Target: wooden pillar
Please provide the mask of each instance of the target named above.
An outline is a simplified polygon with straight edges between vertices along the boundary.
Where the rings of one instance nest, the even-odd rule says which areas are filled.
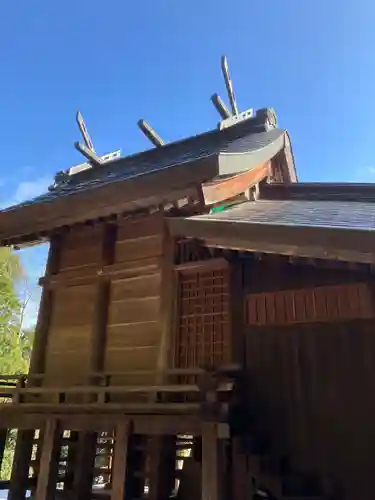
[[[35,335],[31,357],[29,373],[31,374],[40,374],[44,372],[46,351],[47,347],[47,339],[53,301],[53,292],[47,289],[43,289],[38,315],[37,324],[35,330]],[[32,380],[32,384],[40,382]]]
[[[176,460],[176,440],[175,436],[153,436],[148,439],[147,447],[149,475],[149,492],[148,496],[149,500],[158,500],[168,498],[171,494],[174,484]]]
[[[35,500],[47,500],[54,498],[58,474],[60,452],[61,432],[58,420],[55,418],[50,418],[47,422],[45,427],[42,448],[40,458],[39,472],[37,481],[37,485],[35,495]]]
[[[254,471],[250,471],[250,476],[247,472],[247,458],[245,454],[241,453],[240,438],[232,438],[232,445],[231,478],[232,500],[250,500],[255,492],[254,486],[252,483],[252,478],[251,474]]]
[[[45,287],[43,287],[38,315],[32,352],[29,371],[30,374],[39,374],[44,372],[48,333],[52,310],[53,300],[53,291]],[[61,241],[61,235],[54,235],[51,239],[47,263],[46,270],[46,276],[50,276],[57,273],[59,268]]]
[[[237,363],[242,366],[246,366],[246,345],[245,341],[244,314],[244,302],[243,287],[242,283],[243,279],[243,267],[237,256],[233,258],[230,263],[230,316],[231,326],[230,330],[231,334],[231,358],[230,362]]]
[[[224,470],[219,470],[220,455],[217,423],[213,422],[203,422],[202,427],[202,500],[220,500],[222,491],[220,486],[221,476],[224,472]]]
[[[86,500],[91,497],[93,477],[93,469],[95,460],[97,440],[97,434],[92,432],[79,432],[78,445],[74,470],[73,491],[74,491],[73,498],[76,500]]]
[[[172,339],[175,297],[174,291],[176,282],[174,271],[175,239],[171,236],[168,225],[165,218],[163,218],[163,234],[162,251],[160,267],[161,268],[160,315],[159,317],[161,334],[157,363],[157,370],[156,383],[160,384],[168,382],[167,370],[170,362],[170,355]],[[176,438],[171,436],[154,436],[147,439],[147,460],[149,476],[149,493],[148,495],[150,500],[157,500],[170,497],[172,490],[175,473],[176,449]]]
[[[157,364],[157,370],[158,374],[156,383],[161,383],[165,382],[168,365],[170,361],[171,340],[173,329],[173,322],[175,298],[175,293],[174,293],[176,281],[174,273],[174,263],[175,241],[170,234],[166,221],[164,218],[163,243],[163,249],[161,259],[161,291],[160,320],[161,336]]]
[[[5,449],[7,440],[8,431],[9,430],[0,428],[0,470],[1,472],[2,463]]]
[[[104,363],[106,341],[107,325],[110,291],[110,283],[107,279],[98,282],[96,289],[95,305],[95,309],[91,339],[90,373],[95,373],[102,372]],[[106,223],[103,227],[101,254],[99,266],[104,266],[113,264],[115,256],[115,247],[117,236],[117,225],[110,223]],[[90,382],[95,384],[99,381],[96,376],[90,378]]]
[[[28,486],[29,467],[30,465],[32,449],[34,437],[34,430],[18,430],[12,470],[11,479],[8,497],[8,500],[24,500]]]
[[[117,425],[115,434],[114,457],[112,469],[112,487],[111,500],[125,500],[125,495],[127,466],[129,434],[131,431],[131,423],[128,421],[123,421]]]

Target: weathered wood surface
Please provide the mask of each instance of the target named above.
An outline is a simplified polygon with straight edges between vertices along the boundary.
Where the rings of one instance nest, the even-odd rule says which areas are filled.
[[[135,221],[125,220],[118,226],[115,259],[116,263],[126,267],[128,262],[132,262],[133,267],[135,258],[138,263],[135,267],[140,267],[144,264],[148,265],[149,259],[157,259],[157,266],[152,272],[136,274],[131,278],[113,279],[111,285],[109,312],[108,318],[107,343],[104,369],[108,371],[121,371],[125,365],[129,371],[139,369],[152,368],[156,370],[161,334],[161,327],[159,313],[160,308],[161,280],[161,270],[160,266],[163,240],[163,216],[159,212],[147,218],[141,219]],[[119,377],[115,377],[116,383],[132,383],[132,379]],[[137,381],[133,380],[137,383],[148,383],[145,379]]]
[[[42,361],[32,371],[44,371],[43,386],[53,386],[58,380],[67,385],[85,385],[93,372],[104,370],[120,373],[125,365],[129,371],[147,368],[156,369],[159,357],[162,325],[159,314],[161,289],[161,257],[163,249],[163,234],[164,221],[162,211],[152,215],[128,219],[70,230],[59,237],[59,264],[41,282],[45,289],[43,294],[45,298],[40,320],[44,341],[41,345],[38,356]],[[118,378],[117,383],[147,383],[147,378],[136,380]]]
[[[2,225],[1,240],[7,244],[31,240],[40,237],[40,232],[46,233],[54,229],[100,218],[113,216],[113,214],[131,213],[145,208],[158,207],[162,203],[174,202],[185,197],[190,197],[197,200],[201,198],[201,182],[214,177],[218,170],[218,164],[216,158],[208,157],[197,161],[192,169],[190,164],[184,165],[175,170],[164,169],[146,176],[136,176],[126,180],[126,186],[122,183],[113,183],[104,185],[94,190],[80,191],[78,195],[64,196],[54,200],[47,211],[45,204],[35,204],[1,215]]]
[[[375,264],[375,255],[373,251],[375,244],[375,236],[372,231],[361,231],[351,229],[290,225],[255,224],[249,219],[237,223],[232,220],[215,220],[201,217],[203,218],[170,218],[169,223],[172,235],[178,236],[183,235],[190,238],[198,238],[205,242],[207,246],[223,248],[248,252],[257,252],[331,260]]]
[[[176,328],[173,346],[173,366],[183,368],[190,368],[198,366],[219,366],[233,361],[232,354],[232,343],[230,309],[230,269],[228,263],[223,259],[214,259],[205,264],[205,261],[189,263],[176,266],[177,290],[178,300]]]
[[[47,422],[44,432],[44,436],[40,460],[40,464],[35,495],[35,500],[47,500],[54,497],[56,486],[58,475],[58,461],[60,453],[60,444],[61,432],[59,422],[54,418],[50,418]]]
[[[168,498],[172,492],[176,475],[175,466],[176,468],[176,436],[167,436],[150,436],[147,440],[148,471],[147,471],[149,482],[149,490],[148,497],[152,500],[158,500],[162,498]]]
[[[223,474],[225,474],[225,470],[221,468],[220,457],[220,448],[217,425],[215,422],[205,422],[202,427],[202,500],[221,500],[223,493],[223,486],[224,482]]]
[[[114,457],[112,473],[112,485],[111,500],[124,500],[126,488],[126,475],[127,471],[128,451],[129,435],[132,430],[132,422],[124,420],[123,422],[119,422],[116,427],[115,436]]]
[[[258,183],[267,177],[270,167],[270,162],[266,162],[253,169],[220,179],[219,179],[203,184],[202,189],[206,205],[213,205],[232,198],[239,194],[244,192],[257,183]]]
[[[28,484],[29,466],[32,450],[34,435],[34,431],[30,430],[18,430],[13,465],[8,496],[8,500],[24,500]]]
[[[33,348],[31,355],[29,373],[41,373],[45,371],[46,353],[46,346],[48,339],[50,323],[52,315],[54,300],[53,292],[47,289],[43,289],[42,292],[34,338]],[[46,268],[46,277],[50,277],[58,271],[60,263],[60,237],[54,235],[51,239],[50,244]]]
[[[73,478],[73,500],[86,500],[91,494],[93,478],[93,469],[95,460],[95,456],[97,439],[97,433],[84,431],[78,433],[78,445],[76,454],[76,458],[73,469],[74,473]]]
[[[315,266],[289,265],[281,260],[277,261],[268,260],[245,264],[244,282],[246,294],[278,294],[277,290],[294,291],[296,315],[291,315],[285,310],[288,302],[280,302],[278,314],[274,314],[272,309],[263,309],[267,319],[265,326],[250,324],[246,332],[246,360],[251,382],[248,387],[248,397],[258,414],[262,416],[262,424],[271,437],[276,452],[289,456],[293,468],[312,472],[342,487],[345,497],[367,500],[373,497],[373,458],[375,454],[375,398],[374,394],[375,366],[375,342],[373,320],[361,318],[363,310],[369,312],[367,297],[358,309],[357,299],[361,297],[356,287],[347,286],[366,279],[366,275],[345,269],[332,270]],[[329,288],[331,294],[324,306],[325,321],[317,322],[305,321],[295,322],[295,318],[306,318],[306,301],[300,299],[307,295],[303,289],[320,286]],[[346,301],[347,309],[341,319],[337,317],[340,309],[332,298],[332,293],[335,289],[341,297],[340,283],[343,291],[357,290],[354,299]],[[347,320],[352,307],[357,316]],[[301,297],[296,297],[299,289]],[[368,273],[367,280],[372,279]]]
[[[171,358],[173,342],[173,337],[177,304],[177,298],[175,292],[176,286],[176,282],[174,270],[174,261],[176,250],[176,246],[175,239],[171,237],[167,223],[164,220],[163,229],[163,245],[161,259],[161,274],[160,295],[159,324],[160,332],[160,339],[159,343],[157,365],[158,375],[157,379],[158,383],[163,383],[167,377],[167,370],[171,364]]]

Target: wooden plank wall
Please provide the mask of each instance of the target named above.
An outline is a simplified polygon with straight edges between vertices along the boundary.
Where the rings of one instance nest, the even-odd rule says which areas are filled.
[[[123,221],[118,227],[115,254],[115,263],[122,269],[129,269],[129,277],[114,278],[111,282],[107,337],[104,367],[105,371],[116,372],[135,370],[151,370],[156,368],[161,333],[159,312],[161,288],[161,261],[163,238],[163,218],[158,214],[145,219]],[[117,383],[133,383],[132,380],[117,379]]]
[[[158,214],[123,220],[109,229],[105,224],[71,229],[62,239],[59,251],[59,266],[54,275],[57,285],[54,285],[51,318],[49,324],[45,361],[45,385],[64,385],[87,384],[90,372],[103,369],[106,373],[156,369],[161,332],[160,318],[161,272],[164,219],[162,214]],[[113,383],[134,383],[134,381],[113,377]],[[111,274],[102,278],[103,269]],[[69,281],[74,276],[75,282]]]
[[[287,312],[281,315],[284,319],[279,326],[273,320],[264,326],[259,326],[259,314],[254,316],[256,320],[246,328],[246,361],[250,378],[249,397],[260,413],[278,452],[289,456],[294,470],[311,471],[331,480],[343,488],[343,499],[369,500],[374,497],[373,488],[373,468],[375,449],[375,338],[374,323],[367,305],[357,313],[362,319],[338,320],[337,315],[322,322],[299,321],[286,324]],[[327,290],[334,284],[353,282],[367,278],[353,272],[321,270],[319,268],[284,265],[269,262],[245,265],[243,282],[245,294],[254,293],[259,298],[259,292],[292,289],[311,286],[328,285]],[[369,296],[361,288],[350,285],[347,289],[356,294],[359,289],[367,302]],[[356,302],[358,294],[353,296],[352,304]],[[252,323],[248,314],[247,322]]]
[[[93,329],[95,287],[94,283],[84,285],[60,287],[54,290],[51,319],[49,325],[47,354],[45,360],[45,384],[57,385],[63,381],[65,385],[85,383],[88,378],[92,327]],[[100,262],[103,232],[103,226],[88,226],[77,230],[73,229],[62,238],[58,270],[58,274],[68,274],[79,273],[89,268],[98,266]]]

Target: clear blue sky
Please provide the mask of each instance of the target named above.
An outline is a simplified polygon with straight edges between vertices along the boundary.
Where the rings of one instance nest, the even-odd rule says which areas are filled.
[[[267,2],[203,0],[168,0],[133,2],[122,0],[91,1],[3,0],[0,4],[1,126],[0,202],[2,206],[40,193],[50,182],[56,171],[81,162],[81,158],[72,146],[78,135],[74,117],[77,107],[82,110],[97,149],[101,154],[121,147],[124,154],[147,148],[148,144],[135,125],[140,117],[146,118],[166,140],[174,140],[215,127],[218,119],[209,99],[215,90],[226,98],[220,71],[220,55],[227,54],[240,109],[272,106],[277,110],[280,125],[290,131],[300,181],[358,181],[371,182],[375,180],[375,161],[373,151],[375,139],[375,3],[370,0],[314,0],[271,0]],[[34,278],[41,273],[45,252],[32,250],[25,254],[27,268]]]

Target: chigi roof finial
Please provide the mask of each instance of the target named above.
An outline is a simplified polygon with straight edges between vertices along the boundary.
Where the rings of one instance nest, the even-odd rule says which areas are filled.
[[[228,64],[226,56],[224,55],[221,59],[221,65],[222,71],[224,78],[228,96],[232,110],[232,114],[234,115],[238,115],[239,114],[237,105],[235,95],[230,77]]]
[[[136,123],[142,132],[146,137],[154,146],[159,147],[163,146],[165,143],[163,140],[157,133],[145,120],[141,119]]]
[[[77,141],[74,145],[77,150],[87,159],[89,163],[80,164],[69,169],[69,175],[77,173],[80,171],[85,170],[94,166],[99,166],[104,164],[120,156],[120,150],[101,156],[97,155],[91,138],[88,132],[86,124],[80,111],[78,111],[76,115],[76,120],[83,139],[83,144]]]
[[[221,59],[221,67],[224,80],[231,109],[228,108],[218,94],[216,93],[211,96],[211,100],[222,119],[219,125],[219,128],[226,128],[238,122],[253,117],[253,109],[249,109],[243,112],[239,112],[232,83],[229,72],[227,57],[224,55]]]

